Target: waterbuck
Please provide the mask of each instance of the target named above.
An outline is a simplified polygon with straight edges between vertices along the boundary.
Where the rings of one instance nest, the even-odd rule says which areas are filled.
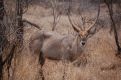
[[[58,32],[52,31],[48,31],[50,32],[44,31],[40,30],[42,31],[37,32],[31,36],[29,45],[30,49],[31,52],[36,54],[40,53],[40,58],[41,60],[39,61],[44,63],[44,62],[46,58],[56,60],[65,60],[74,61],[81,53],[82,52],[86,42],[88,38],[92,35],[97,31],[100,29],[94,25],[97,23],[99,17],[100,11],[100,5],[99,3],[97,15],[95,20],[93,24],[87,27],[86,28],[84,24],[83,25],[81,28],[79,24],[75,25],[71,19],[70,8],[69,6],[68,13],[68,18],[71,25],[75,32],[76,30],[77,34],[77,35],[73,36],[75,35],[63,35],[56,33]],[[85,19],[82,19],[82,20],[83,24],[85,21],[83,21]]]
[[[73,29],[77,32],[77,35],[76,36],[72,35],[62,35],[54,31],[48,31],[50,32],[44,31],[42,31],[42,30],[38,32],[36,32],[31,36],[29,46],[31,52],[35,54],[39,54],[40,52],[40,60],[41,58],[40,62],[42,62],[44,64],[45,59],[47,58],[53,60],[65,60],[74,61],[81,53],[82,52],[86,42],[90,35],[94,34],[95,32],[96,27],[92,27],[96,24],[95,23],[93,24],[89,27],[83,31],[77,26],[72,25]]]

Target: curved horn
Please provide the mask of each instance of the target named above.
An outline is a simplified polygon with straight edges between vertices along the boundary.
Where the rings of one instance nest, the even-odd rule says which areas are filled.
[[[70,11],[71,7],[70,4],[71,0],[69,0],[69,3],[68,14],[67,13],[69,21],[73,28],[76,32],[80,32],[82,30],[80,28],[74,25],[71,19],[70,15]]]
[[[68,16],[69,21],[73,28],[76,32],[80,32],[82,30],[78,27],[74,26],[74,24],[73,24],[71,19],[69,15]]]

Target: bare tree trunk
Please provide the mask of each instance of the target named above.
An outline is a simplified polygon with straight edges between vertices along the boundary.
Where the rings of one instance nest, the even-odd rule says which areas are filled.
[[[4,10],[4,5],[3,0],[0,0],[0,80],[2,80],[2,68],[3,70],[2,61],[2,51],[4,47],[4,45],[3,47],[4,43],[3,41],[4,39],[4,35],[3,37],[4,33],[4,28],[1,23],[3,22]]]
[[[113,18],[113,12],[112,7],[113,3],[112,0],[105,0],[105,2],[108,8],[110,17],[112,24],[111,28],[114,30],[114,35],[115,39],[118,52],[119,55],[121,52],[121,48],[119,42],[118,35],[115,22]]]
[[[17,25],[17,29],[19,29],[16,34],[17,38],[17,43],[21,45],[23,44],[23,23],[22,18],[23,14],[22,3],[23,0],[16,0],[16,19]]]
[[[16,66],[15,64],[14,66],[15,61],[11,61],[15,58],[13,58],[16,53],[17,55],[16,48],[17,50],[22,47],[23,43],[23,28],[22,15],[23,13],[21,5],[22,0],[14,0],[8,1],[6,0],[5,7],[4,7],[4,3],[3,0],[0,0],[0,23],[1,23],[0,26],[0,49],[4,50],[3,53],[1,50],[0,55],[0,80],[4,79],[7,80],[14,80],[12,79],[13,77],[13,73],[14,71],[9,72],[11,71],[9,70],[14,70]],[[11,21],[6,24],[11,23],[12,27],[14,27],[13,29],[15,30],[12,30],[16,32],[16,36],[13,37],[16,37],[16,40],[12,42],[14,42],[17,44],[11,43],[8,47],[9,51],[8,49],[7,53],[3,48],[7,46],[3,46],[7,44],[5,43],[7,39],[6,40],[6,36],[3,36],[6,28],[6,31],[8,27],[8,29],[11,28],[9,25],[6,27],[2,25],[3,20],[4,12],[4,8],[6,9],[7,9],[8,13],[8,15],[7,20],[9,17]],[[8,9],[12,9],[10,8],[14,9],[13,11],[12,11]],[[15,9],[13,8],[16,8],[16,11]],[[5,41],[2,40],[4,39]],[[13,5],[14,3],[14,7]]]

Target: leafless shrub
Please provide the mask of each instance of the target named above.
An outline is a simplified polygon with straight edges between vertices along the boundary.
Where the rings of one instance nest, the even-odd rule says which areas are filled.
[[[53,24],[52,31],[54,31],[56,26],[57,26],[58,21],[59,22],[61,14],[61,10],[60,12],[59,7],[60,9],[59,5],[59,1],[57,0],[50,0],[50,2],[52,10],[53,20]]]

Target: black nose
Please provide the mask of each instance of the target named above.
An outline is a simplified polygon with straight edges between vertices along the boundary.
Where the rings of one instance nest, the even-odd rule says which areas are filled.
[[[85,45],[85,42],[82,42],[82,45]]]

